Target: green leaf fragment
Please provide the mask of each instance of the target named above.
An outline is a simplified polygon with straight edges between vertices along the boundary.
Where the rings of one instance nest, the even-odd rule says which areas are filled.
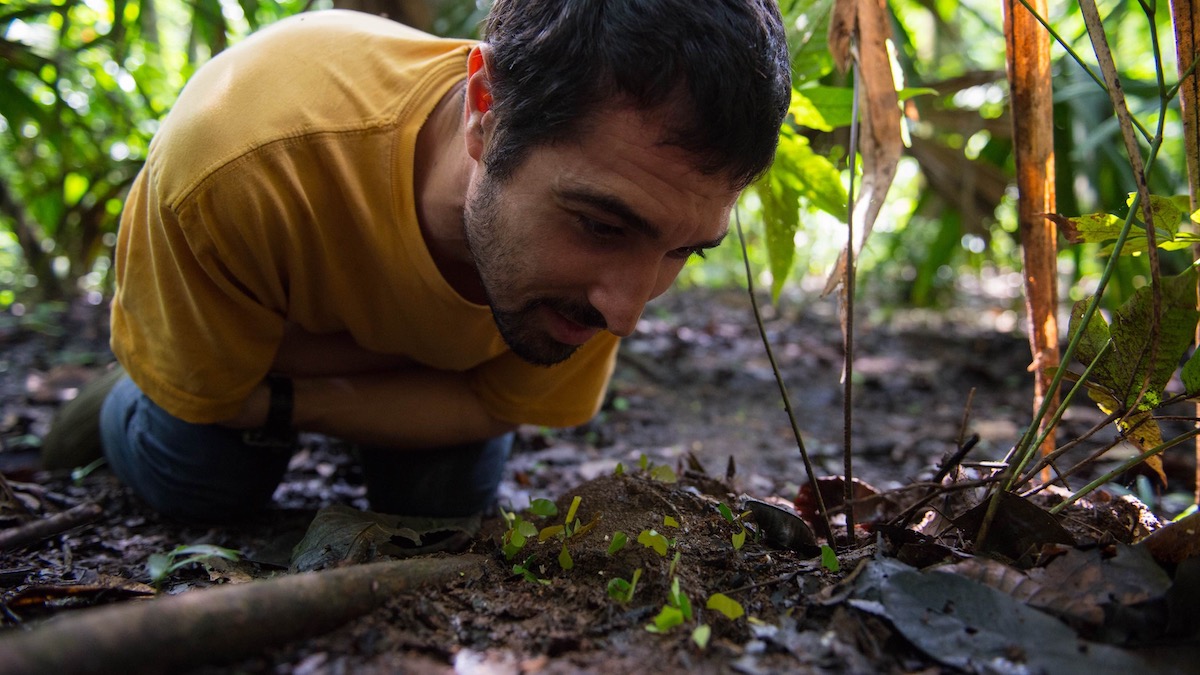
[[[530,507],[530,511],[535,515],[543,517],[552,517],[558,515],[558,510],[556,504],[549,499],[539,498],[532,501]]]
[[[654,530],[643,530],[639,535],[637,541],[644,546],[652,549],[661,556],[666,556],[668,545],[668,539]]]
[[[744,609],[740,603],[733,599],[721,593],[714,593],[708,600],[705,607],[719,612],[727,618],[734,621],[744,615]]]
[[[655,618],[652,624],[646,625],[646,630],[652,633],[665,633],[684,623],[684,619],[683,612],[678,608],[667,605],[663,607],[659,614]]]
[[[652,479],[662,483],[673,484],[679,481],[675,472],[669,465],[656,465],[650,469],[650,476]]]
[[[678,528],[680,526],[677,520],[671,516],[667,515],[669,516],[664,516],[664,520],[663,522],[664,526]]]
[[[831,572],[838,572],[840,569],[840,563],[833,548],[825,544],[821,544],[821,561],[822,567]]]
[[[732,540],[732,544],[735,550],[740,550],[744,545],[746,537],[746,531],[744,526],[740,531],[732,535],[731,540]]]
[[[701,624],[694,629],[691,636],[692,641],[701,649],[706,649],[708,643],[711,637],[711,627],[707,624]]]
[[[576,495],[573,499],[568,511],[567,516],[564,523],[568,525],[574,521],[576,516],[577,511],[581,502],[581,496]]]
[[[627,535],[620,531],[615,531],[612,536],[612,539],[606,553],[611,556],[618,552],[626,546],[628,539]]]
[[[721,516],[727,521],[731,523],[734,522],[734,517],[732,512],[730,508],[724,504],[720,503],[717,508]]]
[[[563,570],[571,570],[574,566],[573,560],[569,552],[565,543],[564,543],[558,558],[558,563]]]
[[[564,534],[565,530],[565,526],[560,524],[559,525],[555,525],[544,528],[538,533],[538,541],[543,542],[550,538]]]

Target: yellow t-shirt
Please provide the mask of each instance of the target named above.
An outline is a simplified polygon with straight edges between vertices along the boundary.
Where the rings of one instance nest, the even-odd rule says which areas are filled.
[[[210,423],[236,416],[244,399],[268,371],[288,320],[313,333],[349,332],[361,347],[385,354],[399,354],[435,369],[470,373],[471,384],[492,416],[511,422],[563,426],[583,423],[597,412],[615,360],[617,337],[601,332],[564,363],[548,368],[526,364],[505,347],[487,307],[463,300],[440,275],[420,233],[414,204],[413,165],[417,132],[442,96],[464,76],[469,42],[435,38],[386,19],[344,10],[305,14],[275,24],[213,59],[194,75],[152,142],[147,163],[130,191],[120,227],[116,257],[117,287],[112,314],[112,349],[142,391],[171,414],[192,423]]]

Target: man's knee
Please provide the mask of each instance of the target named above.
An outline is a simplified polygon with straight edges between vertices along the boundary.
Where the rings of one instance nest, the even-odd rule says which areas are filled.
[[[118,478],[157,511],[169,517],[188,522],[211,523],[225,522],[250,515],[268,503],[286,468],[290,451],[245,446],[239,431],[211,425],[192,424],[174,417],[150,401],[127,376],[115,386],[105,402],[100,420],[105,455]]]

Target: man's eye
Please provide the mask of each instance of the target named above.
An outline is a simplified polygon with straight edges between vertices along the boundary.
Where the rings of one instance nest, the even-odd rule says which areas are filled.
[[[672,256],[677,258],[686,260],[694,256],[703,259],[707,257],[705,248],[700,247],[689,247],[678,249],[672,252]]]
[[[608,225],[585,217],[580,217],[579,222],[582,228],[590,234],[598,238],[605,239],[610,239],[615,238],[621,235],[622,229],[618,227]]]

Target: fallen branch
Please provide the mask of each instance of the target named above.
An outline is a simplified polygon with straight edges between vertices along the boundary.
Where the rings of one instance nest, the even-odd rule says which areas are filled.
[[[56,619],[29,632],[10,634],[0,639],[0,661],[6,674],[40,673],[165,672],[217,662],[227,662],[259,653],[269,646],[324,633],[379,606],[394,595],[423,586],[443,584],[479,567],[484,560],[481,556],[467,555],[453,557],[413,559],[358,565],[188,593],[147,601],[99,608]]]
[[[102,507],[94,503],[86,503],[56,514],[52,516],[0,531],[0,550],[15,548],[50,537],[70,529],[90,522],[100,517],[103,512]]]

